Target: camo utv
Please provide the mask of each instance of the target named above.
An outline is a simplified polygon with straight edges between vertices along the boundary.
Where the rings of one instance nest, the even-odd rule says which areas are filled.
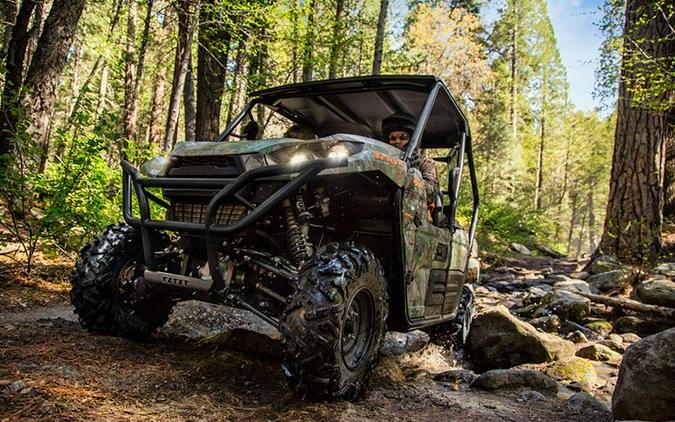
[[[473,293],[464,283],[477,220],[478,195],[468,122],[443,82],[432,76],[376,76],[301,83],[259,91],[216,140],[179,143],[168,157],[157,157],[144,164],[140,172],[123,159],[123,213],[126,224],[113,225],[82,251],[73,276],[71,298],[81,324],[91,332],[142,340],[167,321],[173,305],[180,300],[196,299],[248,310],[279,330],[284,344],[283,371],[293,389],[310,398],[357,398],[363,391],[386,329],[402,331],[440,325],[461,344],[465,339],[473,310]],[[414,115],[418,122],[405,152],[382,141],[382,120],[396,112]],[[414,158],[416,149],[435,158],[439,172],[446,175],[435,208],[428,206],[423,180]],[[468,167],[471,190],[473,213],[467,232],[455,219],[464,164]],[[291,127],[302,129],[309,139],[292,139],[279,135]]]

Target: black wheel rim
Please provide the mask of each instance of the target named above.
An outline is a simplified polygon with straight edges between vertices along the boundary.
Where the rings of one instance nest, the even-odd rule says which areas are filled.
[[[342,326],[341,341],[342,356],[345,366],[351,370],[359,368],[366,359],[372,347],[375,317],[374,312],[374,302],[371,294],[367,289],[363,288],[355,292],[347,306],[344,321]]]
[[[117,292],[122,302],[128,305],[133,305],[139,301],[139,293],[136,286],[136,279],[143,276],[143,266],[139,264],[138,260],[134,259],[125,264],[121,270],[117,279]]]

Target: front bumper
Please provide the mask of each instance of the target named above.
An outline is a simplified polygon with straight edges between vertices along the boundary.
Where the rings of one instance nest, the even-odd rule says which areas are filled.
[[[323,170],[347,165],[347,158],[343,159],[319,159],[292,165],[288,164],[260,167],[245,172],[235,178],[182,178],[172,177],[144,178],[127,160],[122,160],[121,164],[123,172],[123,217],[128,224],[141,230],[145,265],[150,271],[155,269],[154,249],[152,243],[152,232],[156,230],[165,230],[204,236],[207,241],[207,254],[215,288],[224,287],[218,264],[218,247],[219,239],[242,232],[268,213],[271,209],[305,185]],[[169,210],[170,205],[147,190],[147,188],[184,189],[212,189],[217,192],[208,203],[203,223],[151,219],[150,200]],[[252,204],[240,195],[239,191],[251,183],[264,179],[286,175],[286,183],[262,202],[256,205]],[[218,208],[226,202],[240,202],[247,209],[243,216],[230,224],[219,224],[216,219]],[[140,217],[133,216],[132,186],[137,199]]]

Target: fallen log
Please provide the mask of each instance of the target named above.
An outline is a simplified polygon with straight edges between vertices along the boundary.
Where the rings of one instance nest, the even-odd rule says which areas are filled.
[[[545,245],[537,243],[535,246],[537,250],[546,255],[553,258],[557,259],[566,257],[567,256]]]
[[[617,307],[638,312],[654,314],[673,320],[675,320],[675,308],[666,307],[654,305],[645,304],[631,299],[611,297],[589,293],[575,292],[577,294],[587,298],[594,302],[614,307]]]

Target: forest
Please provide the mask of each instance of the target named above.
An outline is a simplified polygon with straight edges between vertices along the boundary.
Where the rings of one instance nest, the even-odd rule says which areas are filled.
[[[675,420],[675,3],[671,0],[172,0],[3,0],[0,61],[0,412],[0,420],[415,420],[546,421]],[[591,17],[583,17],[601,38],[594,71],[592,112],[573,100],[578,89],[556,16],[592,4]],[[306,103],[347,123],[364,123],[365,133],[309,133],[300,124]],[[352,111],[369,109],[344,107],[343,94],[372,95],[377,124]],[[419,106],[420,114],[386,132],[382,113],[403,110]],[[422,141],[430,121],[442,121],[444,141]],[[473,250],[475,196],[481,196]],[[255,92],[293,83],[292,89]],[[291,98],[294,110],[276,106]],[[148,199],[167,210],[148,209]],[[437,172],[441,187],[428,185]],[[248,103],[256,95],[274,100]],[[354,77],[359,80],[315,82]]]
[[[481,17],[482,1],[417,2],[390,4],[388,0],[280,1],[201,1],[117,0],[110,1],[4,1],[2,129],[2,223],[4,240],[19,242],[29,270],[36,249],[71,256],[107,225],[120,220],[119,157],[126,156],[135,164],[171,150],[177,141],[213,140],[243,105],[249,93],[262,88],[305,81],[373,74],[431,74],[443,79],[470,119],[482,198],[478,243],[489,253],[498,254],[514,241],[529,245],[541,243],[572,257],[589,256],[597,247],[603,231],[614,141],[623,13],[622,2],[608,2],[599,13],[605,38],[598,74],[597,95],[603,97],[606,108],[591,112],[576,111],[569,99],[567,78],[544,0],[508,0],[499,6],[497,18],[487,26]],[[256,116],[264,125],[265,115]]]

